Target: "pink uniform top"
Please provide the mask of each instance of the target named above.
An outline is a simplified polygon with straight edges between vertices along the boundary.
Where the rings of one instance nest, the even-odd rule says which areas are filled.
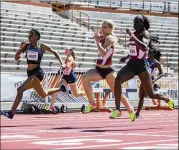
[[[143,51],[142,51],[139,45],[134,39],[131,35],[129,42],[129,49],[130,53],[129,51],[130,60],[145,59],[146,57],[146,48],[142,50],[145,50]],[[134,33],[135,36],[139,39],[140,39],[138,34]]]
[[[114,46],[112,45],[110,49],[108,51],[104,57],[100,56],[99,52],[98,55],[96,62],[97,65],[112,65],[112,58],[114,51]],[[105,41],[105,37],[104,39],[102,35],[100,42],[102,45],[102,47]]]

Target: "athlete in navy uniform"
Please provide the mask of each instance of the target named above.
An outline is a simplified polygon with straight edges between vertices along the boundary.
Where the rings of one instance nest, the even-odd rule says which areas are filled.
[[[66,59],[64,63],[63,77],[62,78],[59,84],[58,83],[58,87],[63,87],[61,88],[67,89],[68,84],[69,85],[71,89],[73,94],[76,97],[82,96],[86,95],[83,93],[79,93],[77,85],[77,80],[76,76],[74,72],[74,70],[76,66],[76,56],[73,50],[71,49],[66,49],[65,53],[66,55]],[[54,104],[56,99],[56,97],[58,93],[56,93],[52,95],[52,99],[50,105],[47,109],[48,110],[52,111],[56,108],[54,108]]]
[[[22,99],[23,93],[25,91],[32,88],[43,98],[44,98],[48,95],[50,95],[56,92],[60,91],[60,88],[53,88],[46,91],[43,87],[41,80],[42,81],[44,77],[44,75],[43,71],[40,66],[40,65],[44,52],[47,51],[52,53],[56,56],[60,63],[61,65],[62,63],[62,61],[60,57],[57,52],[45,44],[38,42],[40,39],[40,33],[38,30],[34,29],[32,29],[29,33],[29,42],[22,45],[18,51],[15,56],[15,60],[19,60],[22,53],[26,53],[27,61],[27,65],[28,65],[27,69],[27,73],[28,77],[26,81],[17,89],[17,94],[15,100],[15,101],[12,106],[11,110],[7,112],[1,111],[1,114],[11,119],[13,118],[17,108]]]

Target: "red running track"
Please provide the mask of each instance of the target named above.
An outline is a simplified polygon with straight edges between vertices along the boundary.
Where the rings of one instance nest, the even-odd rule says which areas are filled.
[[[143,110],[140,117],[134,122],[129,121],[129,114],[125,111],[123,112],[123,116],[117,119],[109,119],[109,113],[103,112],[95,112],[87,114],[77,113],[69,113],[53,115],[53,114],[24,115],[16,115],[13,120],[8,119],[1,115],[1,149],[79,149],[147,149],[178,149],[178,110],[168,111],[154,111],[147,111]]]

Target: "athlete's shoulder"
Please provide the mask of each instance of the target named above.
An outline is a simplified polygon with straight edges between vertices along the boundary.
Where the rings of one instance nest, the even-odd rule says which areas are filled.
[[[74,61],[74,59],[71,55],[69,58],[68,56],[68,60],[72,62]]]
[[[30,42],[22,42],[20,48],[23,48],[25,50],[30,46]]]
[[[144,30],[142,34],[144,38],[145,37],[146,39],[150,39],[151,36],[148,30]]]
[[[117,40],[115,36],[113,35],[108,35],[105,40],[106,41],[110,42],[111,43],[116,43]]]
[[[24,43],[26,47],[30,46],[31,43],[29,42],[24,42]],[[21,45],[23,43],[22,41]]]
[[[48,46],[46,43],[38,42],[38,45],[41,47]]]
[[[44,51],[48,49],[52,49],[51,48],[49,45],[45,43],[39,42],[38,44],[41,50],[42,49]]]
[[[156,64],[160,64],[160,62],[156,59],[154,59],[156,63]]]

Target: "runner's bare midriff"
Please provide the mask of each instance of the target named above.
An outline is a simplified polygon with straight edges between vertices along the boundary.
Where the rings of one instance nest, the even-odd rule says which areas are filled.
[[[31,70],[32,70],[39,66],[39,64],[28,64],[28,68],[26,69]]]
[[[111,64],[109,65],[101,65],[97,64],[95,65],[101,68],[110,68]]]

